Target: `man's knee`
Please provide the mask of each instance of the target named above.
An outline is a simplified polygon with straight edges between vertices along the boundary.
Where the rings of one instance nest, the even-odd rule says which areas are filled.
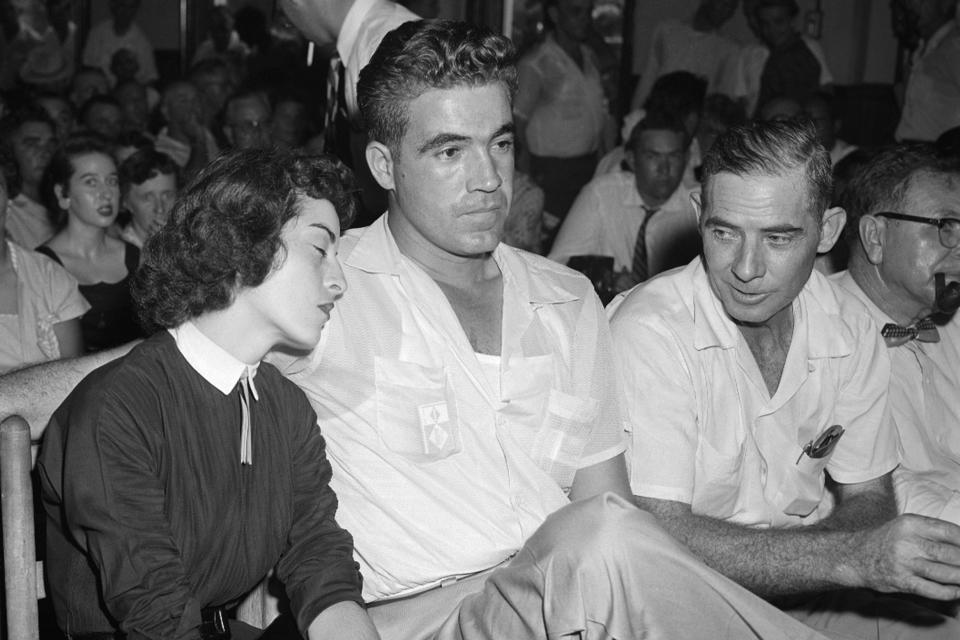
[[[674,552],[681,547],[660,526],[654,517],[615,494],[608,493],[573,503],[552,514],[528,542],[528,546],[536,557],[566,557],[583,566],[594,566],[620,560],[635,562],[648,553]]]

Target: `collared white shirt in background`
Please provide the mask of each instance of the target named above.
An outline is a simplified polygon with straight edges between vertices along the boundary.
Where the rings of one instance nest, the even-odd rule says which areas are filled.
[[[336,43],[337,51],[344,65],[345,97],[350,119],[358,118],[359,112],[357,97],[357,84],[360,72],[368,63],[385,35],[403,23],[420,19],[421,18],[401,5],[383,0],[355,0],[345,18]]]
[[[645,69],[641,75],[631,103],[632,108],[642,107],[656,79],[665,74],[677,71],[687,71],[704,78],[708,81],[707,93],[731,93],[727,85],[738,60],[739,45],[724,34],[715,31],[707,32],[697,31],[689,23],[676,20],[666,20],[654,27]]]
[[[960,125],[960,26],[954,21],[949,21],[939,29],[915,55],[906,88],[901,118],[895,133],[896,140],[915,140],[934,141],[945,131]]]
[[[770,56],[770,51],[768,47],[760,43],[753,43],[742,48],[737,62],[729,67],[733,75],[727,82],[728,89],[735,98],[744,98],[747,103],[747,115],[753,114],[758,107],[758,102],[762,76],[765,65]],[[826,61],[824,50],[818,41],[803,35],[802,39],[811,53],[820,64],[820,75],[819,82],[821,86],[832,84],[834,79]]]
[[[900,442],[901,466],[893,473],[900,511],[945,519],[960,525],[960,319],[956,315],[950,322],[939,328],[940,343],[928,343],[912,340],[888,350],[892,365],[889,399]],[[860,299],[880,326],[893,321],[871,301],[848,272],[844,271],[832,276],[833,281]]]
[[[521,59],[518,65],[520,84],[513,105],[515,114],[528,121],[524,142],[532,154],[543,157],[568,158],[580,156],[599,150],[606,117],[605,101],[598,61],[594,52],[584,45],[580,45],[583,69],[559,46],[553,36],[548,34],[543,42]]]
[[[646,214],[642,207],[644,203],[635,185],[635,175],[631,172],[618,171],[597,177],[584,187],[561,226],[549,255],[550,259],[565,264],[571,257],[581,255],[601,255],[614,257],[614,270],[631,269],[637,234]],[[676,259],[678,245],[688,246],[691,241],[697,244],[699,239],[696,214],[690,199],[691,190],[681,184],[653,217],[646,229],[646,238],[649,274],[654,275],[668,268],[678,266]]]
[[[115,34],[113,18],[108,18],[91,27],[87,38],[82,57],[84,65],[97,67],[103,70],[112,85],[117,81],[110,68],[113,54],[120,49],[128,49],[135,55],[139,64],[136,80],[144,85],[157,80],[158,76],[152,43],[136,23],[131,24],[126,33],[119,35]]]

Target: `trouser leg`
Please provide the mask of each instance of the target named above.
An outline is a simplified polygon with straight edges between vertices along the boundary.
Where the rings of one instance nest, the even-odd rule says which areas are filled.
[[[878,593],[864,589],[824,593],[808,599],[782,603],[786,612],[808,625],[828,634],[839,634],[864,640],[960,640],[960,621],[943,614],[918,599]]]
[[[508,565],[493,572],[481,592],[465,598],[456,613],[448,618],[436,638],[461,640],[543,638],[684,639],[823,639],[821,635],[704,565],[663,530],[652,516],[611,493],[567,506],[549,517]]]

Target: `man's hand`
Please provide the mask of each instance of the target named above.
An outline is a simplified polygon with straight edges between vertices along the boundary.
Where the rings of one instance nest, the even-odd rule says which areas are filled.
[[[849,578],[851,586],[866,586],[882,592],[903,592],[937,600],[950,600],[960,598],[960,527],[945,521],[907,513],[862,533],[862,540],[857,542],[851,554],[849,567],[842,567],[841,574],[846,578],[846,569],[851,571]]]

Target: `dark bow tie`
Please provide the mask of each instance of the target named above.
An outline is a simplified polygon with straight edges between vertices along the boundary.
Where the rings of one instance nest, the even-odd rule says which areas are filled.
[[[903,326],[893,323],[888,323],[883,326],[881,333],[888,347],[894,347],[902,345],[912,340],[935,343],[940,341],[939,331],[933,321],[929,318],[925,318],[912,325],[908,326]]]

